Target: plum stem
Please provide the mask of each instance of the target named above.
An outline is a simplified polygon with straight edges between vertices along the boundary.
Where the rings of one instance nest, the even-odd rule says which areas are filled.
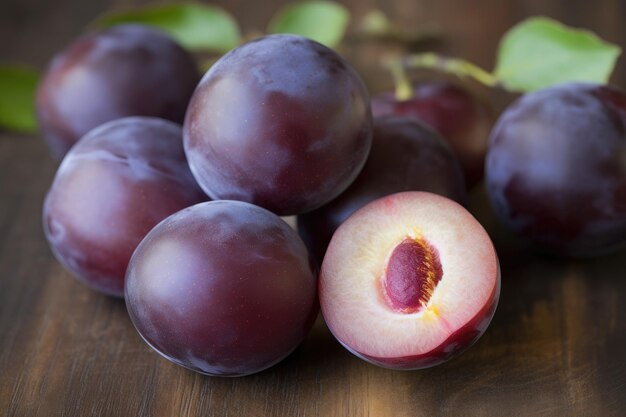
[[[433,69],[455,75],[461,78],[465,77],[469,77],[487,86],[492,87],[501,86],[501,80],[491,73],[466,60],[458,58],[447,57],[432,53],[410,54],[402,59],[402,66],[412,69],[423,68]]]
[[[395,86],[395,98],[399,101],[404,101],[408,100],[413,97],[413,88],[411,83],[407,75],[402,61],[398,60],[392,60],[387,63],[387,67],[391,73]]]

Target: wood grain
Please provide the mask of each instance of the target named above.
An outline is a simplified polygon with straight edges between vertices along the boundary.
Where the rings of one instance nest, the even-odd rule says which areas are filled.
[[[626,412],[626,251],[593,260],[573,261],[539,256],[496,224],[481,188],[473,192],[471,208],[493,236],[502,262],[502,296],[492,326],[472,349],[457,359],[438,367],[416,372],[394,372],[374,367],[352,356],[335,341],[320,320],[306,341],[285,362],[257,375],[235,379],[202,377],[163,360],[143,343],[131,325],[122,302],[100,296],[78,283],[53,259],[41,231],[41,205],[56,166],[39,138],[0,133],[0,415],[13,416],[362,416],[517,416],[540,415],[620,416]],[[626,4],[620,0],[578,1],[423,0],[355,1],[344,2],[357,16],[376,6],[409,25],[438,25],[447,35],[442,51],[464,57],[491,68],[498,37],[512,24],[529,15],[546,14],[570,24],[590,28],[609,40],[626,46]],[[40,67],[99,13],[110,8],[146,3],[142,1],[4,0],[0,5],[0,54],[2,60],[28,62]],[[262,29],[273,12],[283,1],[224,0],[217,2],[238,16],[246,29]],[[390,87],[390,81],[375,67],[370,50],[361,47],[344,51],[357,65],[374,92]],[[623,59],[613,81],[624,88],[626,73]]]

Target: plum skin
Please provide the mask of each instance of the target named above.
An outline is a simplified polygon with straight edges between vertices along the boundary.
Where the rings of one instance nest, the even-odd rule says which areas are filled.
[[[372,148],[366,164],[357,178],[345,192],[329,203],[316,210],[298,216],[297,229],[316,261],[321,264],[325,252],[335,230],[354,212],[368,203],[385,196],[402,191],[427,191],[453,199],[461,204],[465,204],[467,198],[465,184],[461,168],[447,143],[436,133],[417,120],[398,116],[387,116],[374,118],[374,130]]]
[[[626,243],[626,139],[626,95],[613,87],[578,83],[569,83],[527,94],[514,103],[505,111],[492,132],[486,163],[487,190],[494,211],[507,227],[532,241],[541,249],[558,255],[579,257],[592,256],[615,250]]]
[[[55,257],[80,280],[96,290],[109,295],[123,297],[124,277],[128,263],[135,248],[152,227],[169,215],[179,210],[207,199],[195,182],[187,165],[182,146],[181,126],[161,119],[144,117],[130,117],[109,122],[89,132],[67,154],[60,166],[44,202],[43,213],[44,232]]]
[[[164,33],[150,27],[138,25],[121,25],[82,36],[55,56],[39,84],[36,96],[36,109],[43,136],[56,157],[61,158],[77,140],[90,130],[105,122],[128,116],[152,116],[166,119],[182,124],[188,102],[200,77],[192,56]]]
[[[266,210],[248,203],[232,201],[215,201],[196,205],[170,216],[151,231],[137,249],[129,266],[126,283],[126,303],[132,322],[145,341],[165,358],[184,367],[207,375],[240,376],[262,371],[280,361],[296,348],[309,331],[318,312],[316,288],[317,280],[304,245],[296,233],[277,216]]]
[[[371,145],[371,114],[366,87],[356,72],[335,52],[316,42],[294,35],[270,35],[242,45],[222,57],[205,75],[192,97],[184,124],[184,144],[192,172],[205,192],[214,199],[229,199],[245,201],[259,205],[279,215],[299,214],[320,206],[340,194],[355,178],[365,162]]]
[[[487,150],[488,139],[490,131],[495,121],[495,116],[492,108],[487,102],[458,84],[442,81],[425,81],[415,86],[412,98],[405,100],[397,100],[392,92],[388,92],[373,96],[371,104],[374,117],[393,114],[416,118],[437,131],[451,146],[462,166],[468,188],[474,187],[484,176],[484,161]]]

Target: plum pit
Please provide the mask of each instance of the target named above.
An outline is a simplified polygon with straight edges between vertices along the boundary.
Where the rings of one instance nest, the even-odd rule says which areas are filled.
[[[381,282],[384,297],[388,305],[395,311],[406,313],[416,313],[426,306],[443,275],[443,271],[437,250],[424,238],[405,237],[391,252],[388,258]]]

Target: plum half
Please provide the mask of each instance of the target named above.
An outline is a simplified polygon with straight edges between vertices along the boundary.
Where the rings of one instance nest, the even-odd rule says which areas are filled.
[[[261,371],[280,361],[296,348],[309,331],[318,312],[316,292],[317,278],[311,266],[305,246],[294,230],[276,215],[257,206],[238,201],[215,201],[196,205],[172,215],[155,227],[138,246],[129,266],[126,281],[126,303],[133,323],[146,342],[164,357],[175,363],[206,375],[241,376]]]
[[[570,83],[527,94],[514,103],[502,114],[491,135],[486,164],[486,177],[487,189],[494,211],[507,227],[532,241],[541,249],[560,255],[571,256],[591,256],[608,252],[626,244],[626,94],[614,87],[589,84]]]
[[[119,297],[123,296],[125,272],[133,251],[150,229],[166,217],[179,210],[207,199],[196,183],[188,167],[183,150],[181,126],[158,118],[130,117],[109,122],[89,132],[67,154],[59,167],[44,204],[43,213],[44,230],[50,246],[57,259],[79,279],[100,292]]]
[[[489,134],[495,120],[494,111],[487,102],[459,85],[450,82],[438,81],[427,81],[415,86],[412,97],[406,100],[398,100],[392,92],[383,93],[373,97],[371,104],[374,117],[392,114],[415,118],[423,122],[438,132],[448,141],[461,164],[466,178],[467,187],[471,187],[478,183],[483,177],[484,171],[484,162]]]
[[[298,231],[316,260],[321,263],[328,244],[333,234],[340,224],[359,208],[376,199],[391,194],[404,191],[427,191],[448,197],[462,204],[466,203],[466,191],[462,170],[450,147],[438,134],[415,119],[397,116],[375,117],[372,149],[363,170],[349,188],[337,198],[320,208],[299,216],[297,223]]]
[[[495,249],[487,233],[475,218],[459,204],[447,198],[426,192],[403,192],[378,199],[359,210],[340,226],[330,242],[321,270],[319,288],[322,313],[331,332],[352,353],[371,363],[388,368],[408,370],[434,366],[452,358],[473,344],[487,328],[495,312],[500,292],[500,269]]]
[[[36,100],[36,105],[39,122],[43,135],[55,156],[62,157],[76,141],[90,130],[106,122],[128,116],[154,116],[182,124],[189,99],[200,77],[193,57],[167,35],[150,27],[138,25],[122,25],[88,34],[78,39],[54,57],[38,88]]]
[[[184,126],[184,144],[191,169],[202,188],[214,199],[240,200],[259,205],[280,215],[299,214],[321,206],[344,191],[361,170],[370,149],[372,124],[368,93],[361,79],[348,63],[332,50],[312,40],[292,35],[271,35],[247,43],[229,52],[210,68],[198,86],[191,100]]]

